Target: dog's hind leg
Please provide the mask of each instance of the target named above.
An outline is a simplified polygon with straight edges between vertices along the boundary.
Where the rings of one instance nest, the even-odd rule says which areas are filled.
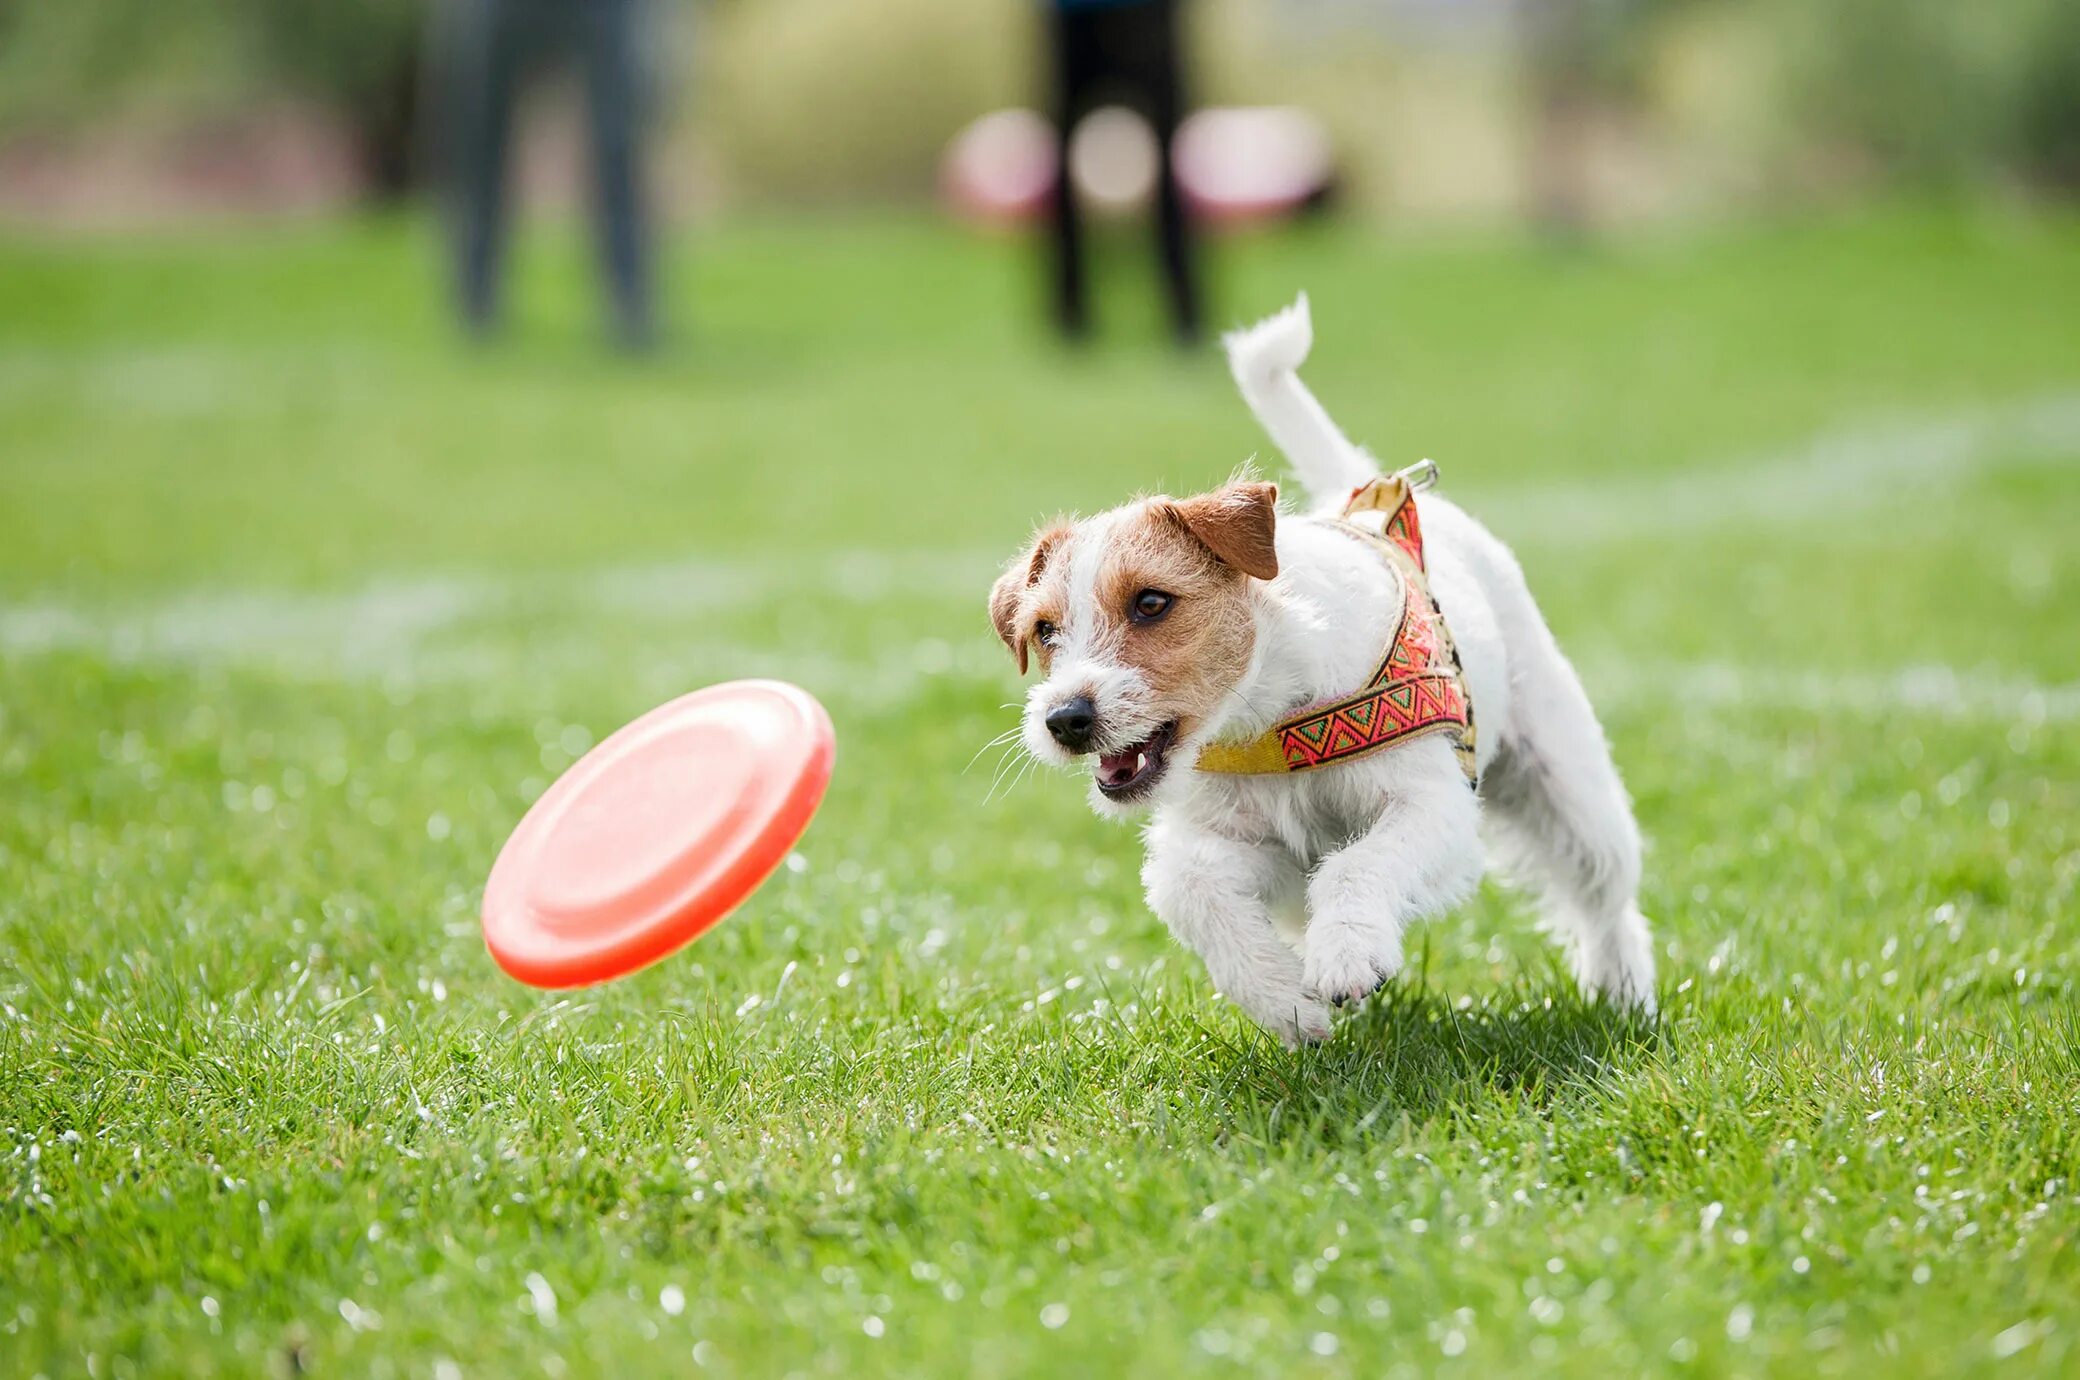
[[[1648,923],[1637,907],[1641,845],[1630,802],[1612,760],[1603,731],[1577,675],[1541,622],[1524,630],[1511,647],[1510,724],[1484,777],[1481,790],[1494,854],[1510,877],[1539,894],[1543,927],[1563,944],[1582,990],[1629,1009],[1654,1010],[1654,960]]]

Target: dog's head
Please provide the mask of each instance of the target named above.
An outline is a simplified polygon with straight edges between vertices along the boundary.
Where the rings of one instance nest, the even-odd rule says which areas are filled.
[[[1253,582],[1277,576],[1275,484],[1242,481],[1194,498],[1145,498],[1093,517],[1044,529],[995,583],[988,602],[993,623],[1023,672],[1036,659],[1044,676],[1028,695],[1022,727],[1023,744],[1040,760],[1067,767],[1086,755],[1093,761],[1093,804],[1104,813],[1121,813],[1152,800],[1169,775],[1173,758],[1188,764],[1249,667],[1255,643]]]

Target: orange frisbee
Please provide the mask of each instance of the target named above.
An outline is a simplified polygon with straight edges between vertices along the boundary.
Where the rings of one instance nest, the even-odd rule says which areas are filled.
[[[804,689],[774,680],[744,680],[698,690],[645,714],[601,742],[554,782],[527,812],[498,855],[487,882],[481,917],[488,950],[507,974],[538,987],[567,988],[619,978],[671,954],[720,921],[763,882],[804,833],[824,794],[836,750],[832,725],[824,707]]]

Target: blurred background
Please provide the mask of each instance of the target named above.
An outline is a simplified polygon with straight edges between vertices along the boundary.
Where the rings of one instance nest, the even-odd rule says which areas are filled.
[[[1533,218],[1591,226],[1840,201],[1903,186],[2009,197],[2055,196],[2080,188],[2080,7],[2067,0],[1829,0],[1185,0],[1183,38],[1191,101],[1208,106],[1301,106],[1326,132],[1346,213],[1374,221],[1497,222]],[[290,0],[7,0],[0,4],[0,215],[71,225],[178,216],[327,212],[408,202],[433,178],[436,28],[430,0],[362,0],[321,6]],[[660,212],[678,222],[743,208],[929,203],[939,196],[949,141],[988,112],[1045,105],[1043,0],[655,0],[641,59],[658,81],[653,170]],[[531,202],[571,204],[584,183],[582,100],[570,83],[525,108],[521,179]]]

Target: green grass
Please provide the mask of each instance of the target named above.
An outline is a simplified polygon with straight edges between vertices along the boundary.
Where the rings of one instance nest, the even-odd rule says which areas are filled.
[[[471,356],[448,339],[419,230],[388,224],[192,240],[0,241],[0,1374],[750,1374],[1927,1374],[2080,1371],[2080,932],[2080,315],[2080,223],[1899,212],[1837,223],[1690,234],[1564,259],[1507,240],[1448,245],[1318,231],[1224,246],[1222,315],[1242,320],[1311,288],[1321,337],[1309,376],[1348,428],[1393,460],[1435,455],[1452,490],[1511,539],[1601,705],[1651,843],[1645,906],[1658,923],[1665,1016],[1648,1027],[1582,1007],[1517,902],[1498,890],[1413,937],[1411,972],[1320,1048],[1287,1054],[1220,1003],[1140,903],[1136,838],[1088,817],[1077,784],[1043,776],[997,792],[974,751],[1007,723],[1016,682],[981,613],[986,578],[1036,517],[1148,487],[1207,485],[1263,446],[1213,358],[1162,351],[1138,306],[1088,357],[1061,355],[1032,330],[1032,269],[1017,249],[906,222],[743,225],[702,235],[681,262],[676,347],[639,365],[595,354],[583,259],[563,240],[529,248],[515,342]],[[621,985],[557,996],[512,984],[484,956],[474,917],[483,872],[529,798],[597,736],[686,687],[754,672],[794,677],[826,699],[841,734],[837,778],[797,863],[695,948]]]

